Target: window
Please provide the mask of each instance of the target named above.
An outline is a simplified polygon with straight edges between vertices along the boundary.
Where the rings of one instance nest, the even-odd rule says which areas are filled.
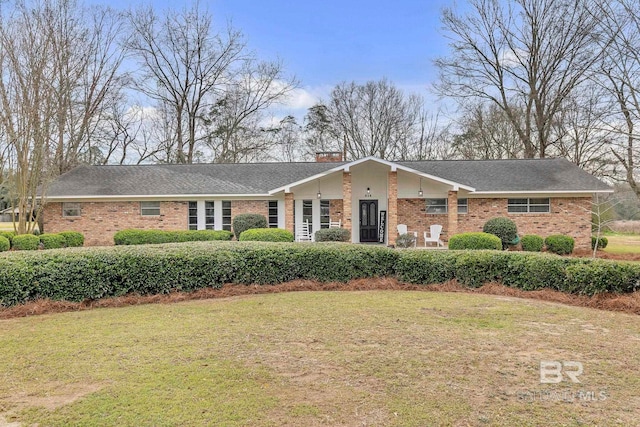
[[[188,202],[188,229],[191,230],[197,230],[197,202],[193,201],[189,201],[191,202]]]
[[[205,229],[209,230],[213,230],[215,225],[214,210],[214,202],[212,201],[206,201],[204,202],[205,208]]]
[[[143,216],[156,216],[160,215],[160,203],[159,201],[155,202],[156,201],[152,202],[140,202],[141,214]]]
[[[64,202],[62,205],[62,216],[65,217],[77,217],[81,216],[81,204],[79,203]]]
[[[320,224],[321,228],[329,228],[330,216],[330,201],[328,200],[321,200],[320,203]]]
[[[464,198],[460,198],[462,199],[458,199],[458,213],[461,214],[467,214],[468,212],[468,199]]]
[[[550,198],[518,198],[516,199],[508,199],[508,213],[550,213]]]
[[[222,201],[222,226],[223,230],[231,231],[231,227],[232,223],[231,218],[231,201]]]
[[[276,201],[269,201],[268,204],[268,224],[269,228],[278,228],[278,202]]]
[[[447,209],[447,198],[438,198],[436,199],[426,199],[426,213],[431,214],[446,214],[448,210]]]
[[[308,221],[309,227],[309,233],[313,235],[312,225],[313,221],[312,208],[312,200],[303,200],[302,203],[302,222]]]

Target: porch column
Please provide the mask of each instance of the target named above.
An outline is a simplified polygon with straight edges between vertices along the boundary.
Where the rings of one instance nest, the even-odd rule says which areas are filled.
[[[451,190],[448,193],[448,219],[447,240],[453,235],[458,233],[458,198],[457,191]]]
[[[388,238],[386,243],[389,245],[395,245],[397,235],[398,215],[398,188],[397,171],[390,171],[388,177],[388,201],[387,224],[388,222],[387,233]]]
[[[342,183],[343,197],[343,220],[342,227],[352,232],[352,189],[351,172],[343,172]]]
[[[294,197],[293,193],[285,193],[284,211],[285,217],[285,228],[295,234],[294,213]]]

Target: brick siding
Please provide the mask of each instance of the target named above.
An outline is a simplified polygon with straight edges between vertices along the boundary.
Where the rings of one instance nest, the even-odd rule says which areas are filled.
[[[591,224],[591,197],[581,197],[579,198],[550,198],[551,213],[523,213],[519,214],[507,213],[507,199],[468,199],[468,214],[458,214],[458,233],[480,231],[487,220],[499,216],[510,218],[516,223],[519,235],[530,234],[537,234],[544,238],[552,234],[563,234],[573,237],[576,242],[576,247],[581,249],[590,248]],[[443,224],[443,240],[448,240],[449,236],[448,214],[427,214],[425,199],[398,199],[398,224],[407,224],[409,231],[418,231],[418,245],[424,244],[423,233],[433,224]]]
[[[141,229],[182,230],[187,229],[187,220],[188,202],[160,202],[160,216],[141,216],[140,211],[140,202],[81,202],[81,217],[62,217],[62,203],[47,203],[44,210],[44,228],[45,232],[77,231],[83,234],[85,238],[85,246],[93,246],[114,245],[113,236],[117,231],[130,228]]]
[[[343,200],[339,199],[331,199],[329,208],[330,218],[331,221],[342,221],[342,224],[344,224],[343,211]]]

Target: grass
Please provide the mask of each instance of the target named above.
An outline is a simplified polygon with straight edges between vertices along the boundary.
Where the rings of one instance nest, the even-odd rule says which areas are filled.
[[[0,321],[0,413],[7,421],[30,425],[176,425],[269,426],[292,425],[386,425],[409,426],[434,425],[635,425],[640,401],[640,317],[546,303],[482,295],[377,291],[373,292],[302,292],[66,313]],[[541,360],[578,361],[585,366],[580,383],[540,384],[538,367]]]
[[[640,235],[624,234],[612,233],[605,236],[608,240],[608,244],[604,251],[613,254],[636,254],[640,253]]]

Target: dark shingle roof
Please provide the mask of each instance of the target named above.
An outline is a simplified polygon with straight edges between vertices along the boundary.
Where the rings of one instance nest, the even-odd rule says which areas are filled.
[[[451,181],[473,187],[477,191],[501,192],[536,191],[603,191],[610,190],[609,186],[564,158],[549,158],[547,159],[489,160],[456,160],[432,161],[397,162],[398,164]]]
[[[153,165],[81,166],[59,177],[47,190],[47,197],[155,195],[206,194],[265,194],[274,189],[326,171],[344,163],[247,163],[243,164],[208,164],[174,165],[165,164]]]
[[[265,194],[272,190],[285,186],[345,164],[345,162],[327,163],[262,163],[240,164],[148,165],[124,166],[81,166],[59,177],[47,190],[47,197],[162,195]],[[399,165],[474,188],[478,191],[588,191],[609,190],[608,186],[564,159],[539,159],[535,160],[433,161],[395,162]]]

